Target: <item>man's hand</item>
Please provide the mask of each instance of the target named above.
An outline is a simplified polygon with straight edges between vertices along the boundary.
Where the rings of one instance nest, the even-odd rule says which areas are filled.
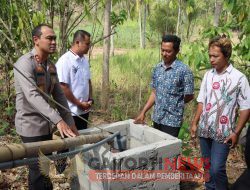
[[[149,98],[146,104],[143,109],[140,113],[134,120],[135,120],[134,123],[137,124],[145,124],[145,116],[148,110],[154,105],[155,101],[156,94],[155,89],[153,89]]]
[[[88,103],[91,107],[93,103],[93,99],[90,99],[87,103]]]
[[[58,125],[56,125],[59,131],[62,138],[64,138],[64,135],[68,137],[75,137],[76,135],[66,123],[62,120],[61,121],[56,124]]]
[[[248,109],[244,110],[240,110],[239,114],[238,123],[235,129],[224,142],[225,143],[232,145],[230,147],[230,148],[234,148],[238,142],[238,139],[240,134],[242,130],[245,126],[246,122],[249,120],[250,110]]]
[[[85,101],[81,102],[79,107],[84,111],[86,111],[90,109],[91,105],[91,103],[89,102],[83,102]]]
[[[198,128],[197,124],[192,124],[190,131],[191,135],[191,138],[196,138],[197,134],[197,128]]]
[[[203,111],[203,103],[199,102],[197,108],[196,113],[192,121],[190,131],[191,137],[192,139],[196,138],[197,134],[198,124],[200,117]]]
[[[225,144],[229,144],[230,146],[230,148],[234,148],[238,142],[238,135],[237,134],[233,132],[228,138],[227,136],[227,138],[224,142]]]
[[[145,114],[144,113],[140,113],[139,116],[137,116],[134,120],[134,124],[145,124]]]
[[[73,132],[76,136],[79,136],[80,135],[78,131],[78,130],[75,125],[74,125],[70,127]]]
[[[191,138],[192,141],[190,142],[192,142],[194,147],[197,147],[197,138],[196,140],[197,134],[197,128],[198,128],[197,124],[192,123],[190,130]]]

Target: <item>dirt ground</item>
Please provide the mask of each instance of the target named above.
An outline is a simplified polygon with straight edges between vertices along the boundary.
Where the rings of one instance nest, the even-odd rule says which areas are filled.
[[[103,55],[103,48],[101,47],[95,47],[90,51],[91,57],[92,58],[97,58],[95,57],[99,56]],[[120,48],[115,48],[113,52],[114,55],[120,55],[124,54],[129,51],[128,49]]]
[[[15,190],[24,190],[28,189],[27,178],[28,171],[26,166],[5,170],[0,171],[0,190],[8,190],[10,189]],[[242,153],[238,147],[231,150],[228,158],[227,165],[227,173],[229,180],[230,185],[236,181],[236,180],[242,173],[246,167],[246,165]],[[55,175],[52,179],[54,190],[63,190],[70,189],[70,184],[66,177],[62,174],[60,175]],[[203,182],[181,182],[181,190],[204,190]],[[91,125],[97,125],[103,123],[107,123],[109,122],[101,118],[103,113],[99,112],[91,116]],[[4,146],[7,143],[17,142],[19,141],[18,137],[14,137],[8,135],[0,137],[0,146]],[[193,149],[192,156],[197,156],[198,158],[200,154],[198,146],[197,148],[190,142],[191,147],[195,147]]]

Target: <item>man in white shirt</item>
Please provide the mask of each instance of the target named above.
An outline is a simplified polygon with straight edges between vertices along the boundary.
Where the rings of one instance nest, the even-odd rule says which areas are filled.
[[[91,35],[87,32],[83,30],[79,30],[75,32],[72,45],[69,51],[62,55],[56,64],[58,75],[59,81],[68,101],[69,107],[72,112],[72,115],[74,119],[76,126],[78,130],[87,129],[87,122],[89,115],[89,110],[93,104],[91,78],[89,64],[88,60],[83,56],[88,53],[91,43],[90,39]],[[76,116],[76,114],[84,118],[86,120],[83,120]]]
[[[192,137],[195,137],[197,131],[200,138],[201,153],[204,159],[208,159],[209,163],[204,163],[205,172],[209,172],[210,177],[205,184],[207,190],[228,190],[228,179],[226,173],[226,163],[230,148],[234,147],[237,143],[239,136],[249,117],[250,105],[250,90],[249,83],[245,75],[233,67],[229,61],[232,51],[231,40],[224,36],[218,36],[209,41],[209,56],[210,62],[213,68],[212,70],[207,71],[202,81],[200,91],[197,99],[198,105],[197,111],[192,123],[191,133]],[[237,111],[239,115],[238,119],[236,124]]]

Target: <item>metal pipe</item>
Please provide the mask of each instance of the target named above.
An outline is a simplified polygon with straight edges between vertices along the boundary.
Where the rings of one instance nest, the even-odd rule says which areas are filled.
[[[62,158],[63,158],[80,153],[80,152],[84,152],[88,151],[105,143],[112,140],[117,136],[120,135],[120,132],[118,131],[106,138],[94,144],[87,147],[82,148],[77,150],[74,150],[67,152],[54,155],[51,155],[47,156],[48,158],[52,160],[56,160]],[[40,157],[33,157],[35,158],[31,158],[23,159],[19,160],[11,161],[0,163],[0,170],[13,168],[25,165],[33,164],[37,162],[39,158]]]

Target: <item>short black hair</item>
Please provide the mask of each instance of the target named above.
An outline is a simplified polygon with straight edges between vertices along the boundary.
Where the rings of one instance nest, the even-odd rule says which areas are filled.
[[[75,41],[80,41],[85,39],[86,36],[90,37],[91,36],[90,33],[84,30],[77,30],[74,34],[73,39],[73,43],[77,42]]]
[[[181,40],[178,36],[169,34],[165,35],[162,37],[162,43],[165,42],[171,42],[173,43],[173,47],[175,51],[179,51],[179,47],[180,47]]]
[[[39,37],[42,35],[41,28],[45,26],[46,27],[48,27],[52,29],[52,27],[50,25],[42,23],[42,24],[37,25],[32,31],[32,37],[36,36]]]

